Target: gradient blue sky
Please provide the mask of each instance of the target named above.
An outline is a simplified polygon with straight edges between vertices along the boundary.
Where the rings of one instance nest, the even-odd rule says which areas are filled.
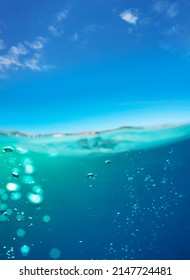
[[[65,132],[112,128],[123,125],[140,125],[190,121],[190,19],[189,15],[190,7],[190,0],[173,1],[155,0],[138,1],[134,0],[82,0],[78,1],[50,0],[35,0],[31,1],[21,0],[0,0],[0,129],[14,129],[24,131],[61,131]]]

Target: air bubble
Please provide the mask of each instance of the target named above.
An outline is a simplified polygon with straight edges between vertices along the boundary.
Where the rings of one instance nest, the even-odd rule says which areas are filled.
[[[10,196],[11,200],[15,200],[13,201],[19,200],[22,196],[20,192],[15,192],[10,194],[12,195]]]
[[[10,216],[10,214],[11,216],[13,212],[12,209],[6,209],[6,214]]]
[[[33,204],[40,204],[43,200],[43,196],[38,194],[30,193],[28,193],[27,197],[30,203],[31,202]]]
[[[7,146],[3,148],[3,152],[13,152],[14,150],[11,146]]]
[[[24,216],[20,214],[19,213],[16,217],[17,220],[20,221],[24,219]]]
[[[0,222],[5,222],[9,220],[8,217],[2,214],[0,214]]]
[[[8,191],[12,191],[12,192],[20,190],[20,186],[16,183],[11,183],[11,182],[7,184],[6,187]]]
[[[29,164],[26,164],[25,167],[25,173],[31,175],[35,172],[35,167],[34,169],[33,165]]]
[[[21,229],[18,229],[16,232],[17,236],[19,237],[23,237],[25,234],[26,233],[25,230]]]
[[[87,176],[87,178],[94,178],[94,173],[88,173]]]
[[[8,199],[8,194],[4,193],[3,195],[2,193],[1,199],[5,201]]]
[[[43,221],[47,223],[51,220],[50,216],[46,215],[43,216]]]
[[[2,212],[6,210],[8,206],[6,205],[8,204],[3,203],[1,204],[0,205],[0,211],[2,211]]]
[[[29,254],[30,248],[29,246],[25,245],[23,245],[20,249],[21,253],[23,256],[27,256]]]
[[[61,254],[60,250],[56,248],[52,248],[50,251],[50,253],[49,253],[51,258],[54,259],[59,259],[61,255]]]
[[[42,187],[37,185],[33,187],[32,190],[33,192],[37,194],[41,194],[42,196],[43,192],[43,189],[41,188]]]
[[[22,182],[25,184],[33,184],[34,182],[34,178],[31,176],[23,176],[22,178]]]

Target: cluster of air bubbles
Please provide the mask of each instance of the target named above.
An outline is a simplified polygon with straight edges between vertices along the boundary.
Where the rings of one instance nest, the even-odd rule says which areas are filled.
[[[28,185],[33,184],[35,183],[35,182],[33,177],[29,175],[24,175],[22,178],[22,182],[25,184],[30,184]]]
[[[31,158],[25,155],[29,152],[21,147],[14,148],[10,146],[6,146],[1,150],[5,155],[0,156],[4,159],[5,164],[9,164],[7,171],[8,174],[5,181],[0,189],[0,222],[7,222],[15,219],[17,223],[15,225],[18,223],[21,225],[15,230],[15,235],[12,240],[16,240],[16,238],[21,238],[25,239],[27,236],[27,232],[26,227],[30,228],[33,224],[33,217],[27,215],[27,207],[25,211],[22,211],[22,206],[32,205],[37,206],[35,210],[40,210],[39,204],[41,204],[44,200],[44,191],[42,187],[36,183],[35,172],[36,174],[36,169]],[[32,244],[24,244],[20,248],[20,252],[23,257],[27,257],[30,252]],[[60,255],[60,251],[54,247],[49,255],[54,259],[58,259]],[[6,253],[8,259],[13,258],[14,247],[8,250],[5,245],[3,249],[7,249]],[[49,223],[51,219],[49,215],[43,215],[41,218],[44,223]],[[15,208],[15,202],[17,206]]]
[[[22,177],[22,181],[24,184],[28,184],[28,185],[36,183],[35,182],[34,178],[33,176],[35,172],[35,168],[31,159],[27,157],[25,157],[22,161],[23,171],[24,175]]]
[[[5,191],[4,189],[0,188],[0,222],[5,222],[9,220],[9,218],[7,216],[6,211],[8,208],[7,199],[8,201],[8,196]]]
[[[37,186],[33,186],[32,191],[33,192],[29,192],[27,195],[28,201],[33,204],[38,204],[42,203],[44,199],[43,194],[43,188],[42,190],[41,186],[35,185]]]
[[[4,246],[3,249],[6,250],[7,259],[15,259],[14,252],[14,247],[12,247],[9,249],[8,250],[6,246]]]
[[[17,213],[16,217],[17,221],[21,221],[24,220],[25,216],[24,217],[24,212],[19,213],[21,212],[17,212]]]

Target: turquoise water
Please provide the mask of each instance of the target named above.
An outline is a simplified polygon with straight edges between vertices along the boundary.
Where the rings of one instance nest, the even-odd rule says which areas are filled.
[[[189,170],[190,156],[190,124],[153,127],[126,127],[100,132],[90,132],[74,134],[62,134],[32,135],[15,132],[1,132],[0,137],[0,228],[1,232],[0,247],[0,259],[190,259],[190,253],[189,237],[190,231],[189,208],[190,190],[189,186],[190,178]]]

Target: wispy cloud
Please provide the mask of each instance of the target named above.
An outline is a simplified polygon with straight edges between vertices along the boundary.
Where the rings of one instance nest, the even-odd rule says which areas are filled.
[[[21,43],[18,43],[17,46],[12,46],[9,51],[9,55],[12,56],[17,57],[21,55],[25,55],[29,52],[28,51],[25,46]]]
[[[56,20],[60,22],[67,18],[69,14],[69,12],[66,8],[65,10],[59,12],[56,16]]]
[[[21,67],[23,67],[23,65],[20,59],[20,57],[21,57],[27,54],[27,50],[26,49],[23,45],[19,43],[17,46],[13,46],[8,50],[7,54],[0,56],[0,70],[2,73],[6,72],[6,70],[12,69],[16,70]]]
[[[17,45],[13,45],[7,50],[6,54],[0,56],[0,78],[4,78],[8,76],[9,71],[17,71],[21,69],[28,69],[32,71],[43,71],[48,69],[48,66],[43,63],[43,57],[42,50],[46,41],[45,38],[41,37],[37,37],[33,42],[18,43]]]
[[[179,34],[180,30],[180,26],[176,24],[174,25],[173,25],[169,27],[161,33],[163,34],[161,35],[169,36]]]
[[[52,25],[51,24],[48,28],[49,33],[54,36],[57,37],[61,37],[62,36],[64,32],[62,28],[59,32],[56,27]]]
[[[27,42],[25,42],[27,46],[28,46],[32,49],[37,50],[42,50],[47,42],[48,41],[47,38],[39,36],[33,41],[31,42],[25,41]]]
[[[87,33],[93,33],[99,30],[103,30],[104,28],[104,26],[99,24],[93,23],[94,24],[90,24],[86,26],[84,31]]]
[[[48,30],[51,35],[55,37],[60,37],[64,34],[63,23],[62,24],[63,20],[64,20],[68,17],[69,13],[69,12],[66,8],[65,10],[58,12],[54,18],[51,22],[48,27]]]
[[[34,53],[34,54],[32,58],[28,58],[24,60],[24,65],[27,69],[28,68],[33,71],[40,71],[47,70],[48,68],[48,66],[47,65],[43,65],[41,62],[41,58],[42,58],[41,54],[37,53]]]
[[[120,18],[130,24],[131,24],[135,25],[136,24],[138,19],[137,12],[138,11],[134,10],[128,9],[130,10],[126,10],[121,13],[120,14]]]
[[[173,2],[161,0],[159,0],[154,2],[153,7],[154,11],[156,11],[158,13],[163,13],[169,18],[173,18],[178,15],[179,11],[180,13],[179,3],[177,2]]]
[[[72,35],[70,39],[72,42],[77,42],[79,40],[79,36],[78,33],[76,33]]]
[[[5,56],[0,56],[0,71],[3,72],[8,69],[12,67],[20,67],[21,65],[21,64],[18,59],[17,57],[14,57],[10,55],[3,55]]]
[[[1,38],[0,41],[0,50],[2,50],[6,49],[6,46],[3,40]]]

